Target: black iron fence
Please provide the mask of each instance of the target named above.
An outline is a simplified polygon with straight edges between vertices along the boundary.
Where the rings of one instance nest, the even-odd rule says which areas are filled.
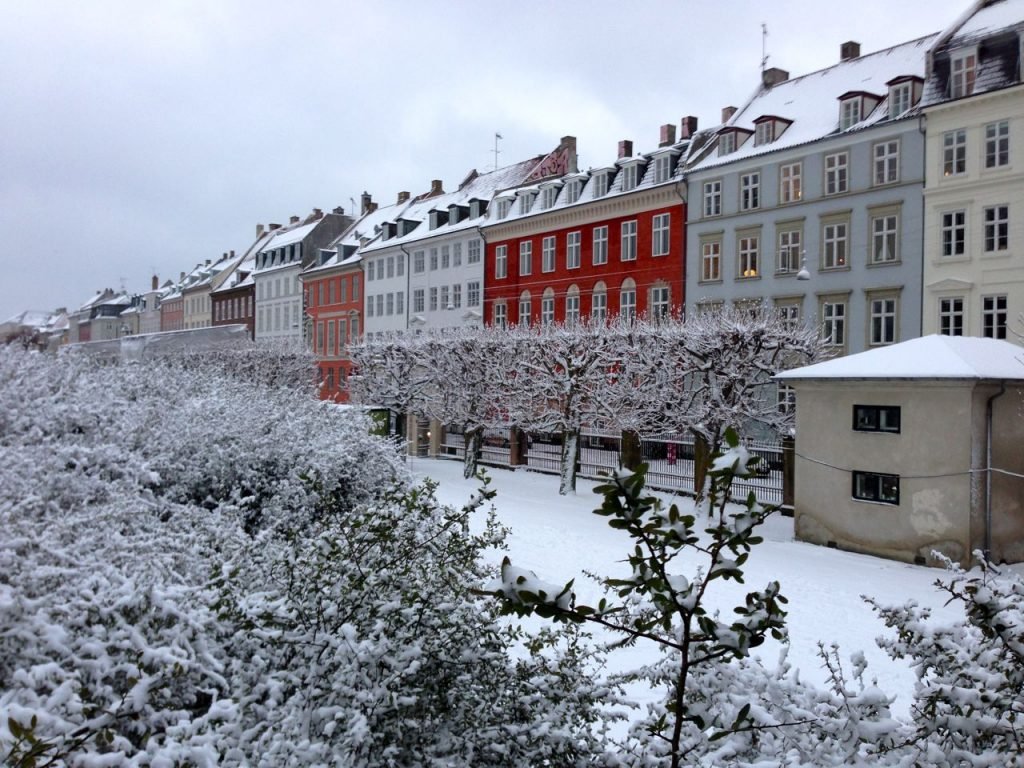
[[[510,428],[485,430],[481,452],[481,463],[488,466],[511,467],[522,466],[529,470],[555,474],[559,473],[562,448],[561,436],[556,434],[524,434]],[[698,447],[692,438],[681,436],[662,436],[640,440],[640,458],[648,465],[647,485],[654,489],[676,492],[693,493],[695,489]],[[733,499],[744,499],[752,490],[760,502],[778,504],[785,502],[786,451],[783,442],[756,441],[748,440],[743,444],[750,453],[760,459],[756,473],[749,477],[735,479],[732,488]],[[578,476],[598,480],[604,475],[620,468],[623,448],[621,435],[586,431],[581,434],[578,455]],[[458,430],[449,427],[444,430],[438,456],[462,460],[465,452],[465,438]]]

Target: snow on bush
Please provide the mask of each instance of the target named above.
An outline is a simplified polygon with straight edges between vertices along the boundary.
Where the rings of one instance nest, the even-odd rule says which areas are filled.
[[[294,388],[300,364],[263,352],[159,360],[143,364],[106,365],[78,354],[57,357],[0,349],[0,752],[0,763],[16,765],[172,765],[341,763],[355,766],[437,764],[574,764],[599,749],[593,687],[585,674],[589,661],[576,633],[559,633],[512,658],[516,633],[495,623],[492,609],[468,597],[466,585],[480,581],[479,549],[499,543],[502,531],[492,524],[482,538],[469,535],[465,510],[439,509],[428,489],[412,489],[394,446],[368,434],[369,425],[355,409],[338,409]]]

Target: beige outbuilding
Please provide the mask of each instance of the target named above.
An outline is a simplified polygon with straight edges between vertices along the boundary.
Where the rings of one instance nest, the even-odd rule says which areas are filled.
[[[932,335],[784,372],[775,378],[796,390],[795,531],[800,540],[907,561],[939,565],[935,551],[965,565],[976,563],[975,551],[988,552],[992,562],[1024,562],[1024,349],[997,339]]]

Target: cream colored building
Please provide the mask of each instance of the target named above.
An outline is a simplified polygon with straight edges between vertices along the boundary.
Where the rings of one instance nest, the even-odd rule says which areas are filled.
[[[1019,347],[1005,341],[933,335],[785,372],[775,377],[796,389],[795,532],[799,540],[911,562],[941,565],[934,551],[968,566],[976,550],[989,551],[992,562],[1024,562],[1024,399],[1024,358]]]
[[[1020,342],[1024,304],[1024,86],[1021,75],[1022,32],[1024,28],[1024,4],[1014,0],[977,2],[974,12],[945,32],[932,48],[925,91],[926,161],[924,212],[923,333],[994,337]]]

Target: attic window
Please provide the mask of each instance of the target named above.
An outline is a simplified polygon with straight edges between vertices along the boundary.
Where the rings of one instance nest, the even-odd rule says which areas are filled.
[[[519,214],[523,215],[529,213],[532,207],[535,197],[535,193],[529,192],[520,195],[519,200]]]
[[[639,178],[638,167],[638,163],[631,163],[623,166],[621,173],[621,190],[628,191],[635,189],[638,183]]]
[[[977,66],[977,48],[971,48],[952,56],[950,62],[950,80],[949,85],[950,97],[954,99],[972,95],[975,85]]]
[[[558,193],[558,186],[550,186],[543,189],[541,203],[542,209],[548,209],[554,206]]]
[[[606,173],[599,173],[594,175],[592,182],[592,197],[596,198],[605,196],[608,191],[608,177]]]
[[[769,120],[757,124],[755,131],[755,146],[758,146],[770,143],[775,140],[774,121]]]
[[[855,96],[841,101],[840,106],[840,122],[839,127],[840,131],[845,131],[857,124],[862,120],[862,111],[863,101],[861,96]]]
[[[909,110],[913,104],[913,83],[909,81],[892,85],[889,91],[889,117],[894,118],[903,114]]]
[[[667,154],[659,155],[655,160],[655,183],[659,183],[667,181],[670,177],[671,173],[671,155]]]
[[[736,151],[736,136],[734,132],[727,132],[720,135],[719,142],[718,152],[720,156],[730,154]]]
[[[565,203],[574,203],[579,199],[580,187],[580,182],[577,180],[572,180],[567,183],[565,189]]]

